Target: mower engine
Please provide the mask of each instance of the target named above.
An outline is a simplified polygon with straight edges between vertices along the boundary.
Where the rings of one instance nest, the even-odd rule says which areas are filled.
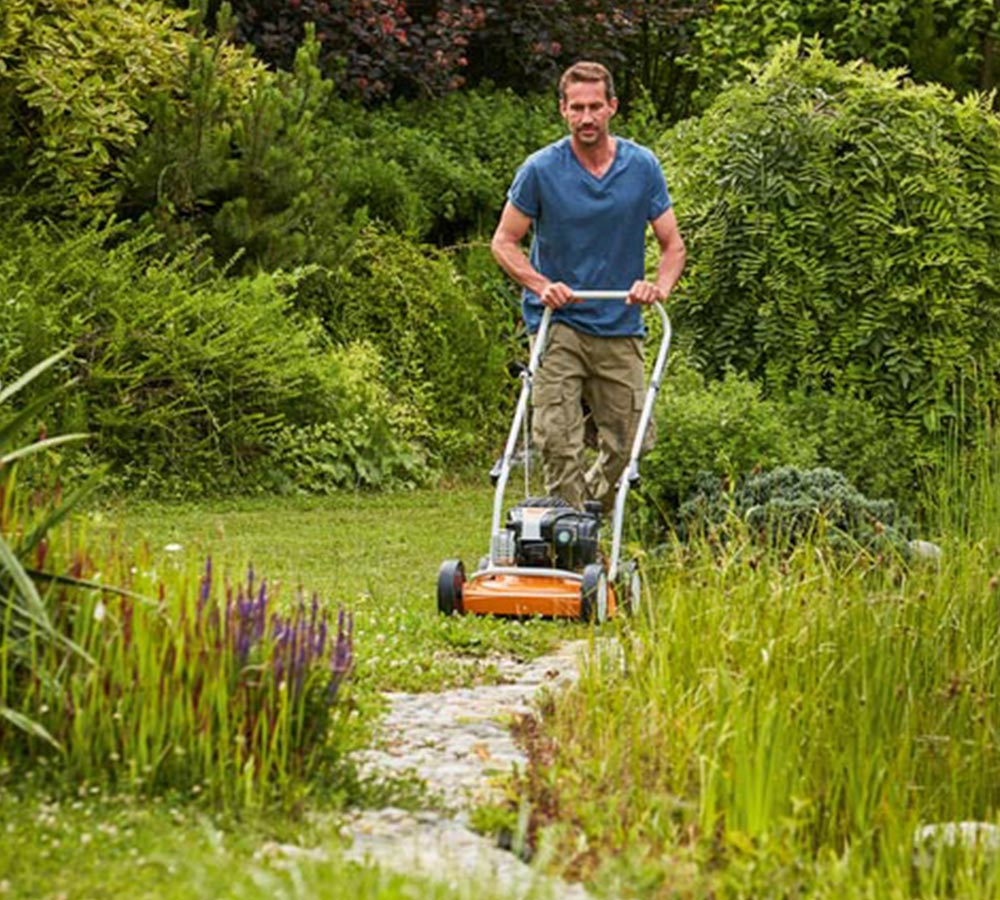
[[[581,512],[557,497],[527,498],[508,512],[502,552],[496,553],[496,563],[539,568],[554,568],[577,571],[596,561],[600,526],[600,503],[587,504],[588,510]]]

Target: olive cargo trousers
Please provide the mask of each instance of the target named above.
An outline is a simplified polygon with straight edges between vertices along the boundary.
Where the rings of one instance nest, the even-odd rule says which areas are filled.
[[[600,500],[606,512],[613,507],[616,484],[627,462],[645,398],[645,377],[642,339],[638,337],[599,337],[576,331],[563,323],[552,323],[541,363],[535,375],[532,393],[533,404],[532,437],[541,452],[547,493],[561,498],[581,510],[586,499]],[[597,434],[597,459],[587,470],[585,454],[585,428],[583,401],[589,406]],[[652,421],[643,446],[645,452],[652,444],[653,432]]]

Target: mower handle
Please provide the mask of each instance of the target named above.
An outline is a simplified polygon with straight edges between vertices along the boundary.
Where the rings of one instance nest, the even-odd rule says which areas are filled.
[[[613,529],[612,550],[608,568],[608,578],[613,581],[617,576],[620,560],[625,501],[630,487],[639,480],[638,464],[642,446],[662,380],[672,337],[671,323],[661,302],[651,304],[660,319],[663,332],[653,369],[648,382],[646,396],[628,462],[623,471],[616,491],[612,523]],[[489,565],[494,566],[494,551],[492,537],[501,530],[503,497],[513,458],[521,425],[527,415],[532,379],[543,356],[553,309],[546,307],[533,343],[527,370],[522,373],[522,389],[504,453],[492,474],[496,488],[492,521]],[[630,292],[621,290],[581,290],[573,292],[575,297],[586,300],[625,300]]]
[[[581,290],[577,291],[573,291],[573,296],[581,300],[626,300],[629,295],[629,291],[621,290]]]

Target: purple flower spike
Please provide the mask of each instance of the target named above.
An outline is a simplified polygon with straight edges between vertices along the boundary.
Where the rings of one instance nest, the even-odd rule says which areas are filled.
[[[316,640],[315,652],[317,657],[322,657],[324,653],[328,630],[327,620],[325,614],[324,615],[320,623],[320,624]]]
[[[205,569],[202,580],[202,587],[201,598],[203,602],[207,601],[209,596],[212,579],[212,560],[210,555],[206,559]]]
[[[298,654],[295,663],[295,687],[297,692],[301,689],[308,666],[308,642],[305,635],[302,635],[298,648]]]
[[[238,636],[236,650],[238,659],[241,665],[245,664],[249,657],[251,643],[249,633],[241,631]]]
[[[290,626],[287,631],[290,639],[290,650],[288,656],[291,668],[294,668],[298,652],[299,634],[297,628]]]
[[[353,627],[353,614],[348,615],[345,620],[345,611],[341,608],[338,615],[338,633],[332,656],[332,670],[336,676],[342,677],[348,673],[351,667],[353,659],[352,637]]]
[[[212,579],[212,569],[211,556],[208,556],[206,562],[205,570],[202,577],[199,591],[197,609],[197,622],[201,623],[204,608],[210,596]]]
[[[338,614],[338,623],[337,638],[334,644],[331,655],[331,676],[326,695],[327,703],[332,704],[336,697],[340,684],[350,671],[353,658],[352,642],[353,622],[353,614],[346,615],[342,606]]]

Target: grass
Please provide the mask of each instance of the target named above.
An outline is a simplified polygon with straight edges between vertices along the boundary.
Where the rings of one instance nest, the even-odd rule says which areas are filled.
[[[1000,822],[1000,490],[994,454],[984,454],[974,480],[959,472],[932,496],[941,562],[834,552],[816,535],[783,554],[767,550],[737,527],[728,540],[667,547],[647,560],[647,603],[641,616],[603,629],[619,638],[620,653],[594,655],[576,688],[522,729],[533,762],[517,781],[518,838],[525,834],[539,861],[608,897],[755,898],[1000,897],[1000,858],[984,849],[915,848],[914,833],[923,824],[960,821]],[[144,506],[103,510],[89,525],[104,537],[119,533],[147,542],[151,567],[165,573],[200,563],[208,552],[237,582],[249,560],[290,601],[300,586],[355,610],[358,691],[430,689],[493,679],[492,654],[529,655],[590,631],[576,624],[439,618],[433,597],[437,565],[448,555],[475,562],[485,546],[492,492],[468,487],[397,495],[345,495],[319,499],[250,499],[220,505]],[[433,886],[347,865],[338,854],[337,812],[344,796],[307,795],[295,814],[222,816],[189,797],[138,802],[102,794],[52,799],[30,781],[15,792],[9,784],[0,800],[0,888],[17,896],[352,896],[366,898],[481,896],[477,886]],[[480,810],[478,824],[511,826],[515,812]],[[280,843],[323,851],[289,859],[273,853]],[[380,801],[371,786],[353,786],[356,800]]]
[[[763,548],[737,526],[728,541],[676,547],[648,569],[653,599],[642,617],[621,630],[621,656],[595,656],[576,688],[526,733],[534,762],[520,782],[521,802],[532,806],[531,838],[538,851],[569,875],[588,879],[605,896],[676,897],[1000,897],[1000,856],[983,849],[914,848],[914,833],[923,824],[959,821],[1000,822],[1000,491],[995,448],[972,477],[976,489],[958,494],[937,490],[936,522],[955,530],[937,535],[945,551],[940,563],[833,551],[816,536],[784,554]]]
[[[392,495],[351,494],[319,499],[251,499],[204,505],[124,505],[95,511],[85,518],[88,547],[140,545],[142,591],[161,580],[174,587],[189,581],[211,554],[216,579],[244,584],[248,564],[268,580],[270,595],[293,609],[298,592],[316,593],[329,610],[341,603],[355,614],[354,652],[356,667],[349,690],[351,707],[366,720],[378,707],[370,701],[377,689],[417,690],[494,680],[496,655],[529,657],[584,629],[574,624],[439,617],[435,606],[436,571],[444,555],[455,555],[474,565],[486,544],[492,495],[489,490],[459,488]],[[120,783],[116,795],[101,778],[81,779],[76,795],[58,788],[44,770],[5,769],[0,761],[0,892],[20,897],[257,897],[460,898],[484,896],[480,885],[434,885],[346,864],[339,854],[339,814],[343,803],[411,805],[420,797],[413,784],[354,783],[350,770],[329,773],[309,792],[300,792],[291,810],[237,806],[224,814],[205,794],[180,784],[145,795]],[[268,855],[275,843],[322,850],[290,858]],[[338,749],[365,739],[364,723],[352,722]],[[91,629],[99,594],[88,597],[78,625]]]
[[[491,658],[499,654],[527,658],[548,650],[567,635],[583,633],[583,629],[570,623],[495,620],[472,617],[443,619],[436,613],[436,580],[438,568],[445,557],[460,557],[471,570],[488,547],[492,494],[490,488],[459,488],[387,494],[344,494],[321,498],[248,499],[201,506],[122,505],[99,513],[94,524],[106,533],[119,532],[130,541],[145,541],[156,566],[176,566],[211,555],[229,567],[231,579],[239,579],[248,563],[273,582],[280,595],[291,597],[300,589],[317,593],[324,603],[343,604],[355,614],[356,680],[378,690],[425,690],[495,680],[497,676]]]
[[[403,876],[345,861],[336,818],[319,812],[297,818],[225,819],[185,802],[165,798],[139,803],[123,798],[89,793],[73,798],[51,799],[32,791],[0,791],[0,896],[31,900],[92,900],[96,898],[126,898],[133,900],[290,900],[297,898],[371,900],[487,900],[495,896],[479,883],[458,885]]]

